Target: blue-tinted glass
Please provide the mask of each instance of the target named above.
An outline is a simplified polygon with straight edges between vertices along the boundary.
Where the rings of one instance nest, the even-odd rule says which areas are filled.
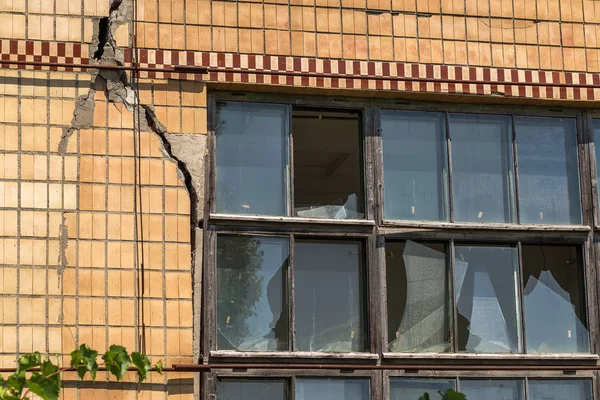
[[[284,105],[226,102],[217,105],[216,141],[216,209],[218,213],[288,216],[287,203],[287,156],[288,152],[287,137],[288,133],[287,122],[288,107]]]
[[[587,379],[540,380],[535,380],[529,379],[529,400],[593,400],[592,387],[591,380]]]
[[[520,380],[464,380],[460,379],[460,392],[466,395],[467,399],[480,400],[524,400],[524,393],[523,382]]]
[[[287,238],[219,235],[217,239],[217,326],[218,332],[217,345],[219,349],[251,351],[288,350],[287,292],[286,287],[289,250],[289,244]]]
[[[520,212],[520,222],[526,224],[581,224],[581,213],[579,187],[576,119],[543,118],[535,117],[515,117],[515,124],[518,160],[518,169]]]
[[[511,120],[509,116],[502,116],[459,114],[450,114],[449,119],[449,126],[451,141],[452,163],[452,181],[454,216],[454,222],[489,222],[498,223],[515,222],[513,166],[513,154]]]
[[[381,116],[385,195],[385,219],[412,220],[448,220],[447,171],[447,150],[444,114],[438,113],[397,111],[382,111]]]
[[[304,239],[295,241],[294,269],[295,279],[295,317],[296,343],[297,349],[302,351],[347,352],[365,351],[366,341],[364,310],[364,273],[363,262],[364,258],[362,242],[356,241],[342,241],[308,240]]]
[[[516,247],[456,245],[455,250],[455,284],[457,315],[458,340],[457,346],[459,351],[478,353],[515,353],[520,351],[520,333],[521,327],[519,313],[517,268],[518,267]]]
[[[285,380],[279,379],[257,379],[253,380],[247,379],[226,379],[217,381],[216,396],[217,400],[286,400],[286,384]]]
[[[296,400],[370,400],[370,385],[368,379],[360,378],[349,379],[335,378],[296,378]]]
[[[455,389],[456,385],[455,380],[447,379],[416,379],[394,378],[390,378],[390,400],[417,400],[426,393],[428,393],[431,400],[437,400],[441,399],[439,392],[445,393],[446,389]]]
[[[597,180],[600,181],[599,176],[600,178],[600,120],[593,120],[594,138],[595,149],[596,167],[596,172]],[[600,188],[597,188],[598,204],[600,206]],[[597,208],[600,210],[600,207]]]

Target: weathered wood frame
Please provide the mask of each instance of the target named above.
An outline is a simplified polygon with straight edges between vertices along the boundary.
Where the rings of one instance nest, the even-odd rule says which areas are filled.
[[[592,393],[595,393],[597,389],[597,378],[595,374],[587,371],[574,374],[564,374],[548,373],[545,371],[530,371],[526,370],[504,371],[499,372],[494,371],[411,371],[383,371],[382,376],[382,387],[381,391],[384,399],[388,399],[390,395],[390,378],[423,379],[446,379],[455,380],[457,385],[457,389],[460,390],[460,379],[480,379],[484,380],[491,379],[496,379],[500,380],[507,379],[518,379],[523,381],[524,396],[523,400],[528,400],[528,383],[529,379],[551,380],[575,380],[590,379],[592,386]]]
[[[444,103],[398,101],[391,99],[358,99],[255,93],[214,92],[209,94],[209,160],[206,189],[204,251],[202,329],[201,350],[206,364],[212,359],[226,362],[269,363],[284,362],[394,365],[474,365],[474,371],[434,371],[402,372],[395,370],[371,371],[371,375],[381,383],[378,398],[386,399],[390,390],[386,388],[390,376],[437,377],[492,377],[496,378],[527,377],[563,379],[574,377],[592,378],[595,397],[600,398],[596,371],[578,371],[575,377],[556,370],[538,371],[518,370],[519,365],[597,365],[600,342],[598,299],[600,295],[600,277],[595,268],[600,250],[600,215],[596,193],[597,187],[592,119],[600,117],[600,112],[549,106],[475,105]],[[591,355],[554,354],[550,355],[480,355],[459,353],[441,354],[392,354],[385,351],[387,330],[385,257],[385,237],[401,239],[448,241],[452,247],[455,240],[507,243],[517,243],[520,263],[520,242],[567,244],[580,244],[585,268],[584,273]],[[577,123],[579,177],[582,217],[582,225],[534,225],[385,220],[383,213],[383,165],[380,117],[381,109],[493,114],[575,118]],[[245,353],[238,356],[217,351],[215,343],[215,253],[216,233],[288,235],[293,239],[295,235],[333,238],[362,238],[365,242],[368,295],[369,353],[352,354],[296,353]],[[217,100],[275,103],[302,106],[362,110],[363,170],[366,220],[326,220],[285,217],[261,217],[215,214],[214,120]],[[274,373],[287,376],[330,376],[333,372],[316,368],[312,371],[250,369],[246,371],[217,370],[203,374],[203,395],[214,395],[214,380],[217,376],[248,377],[270,376]],[[515,370],[477,371],[475,366],[506,365],[513,366]],[[519,222],[518,179],[518,166],[514,165],[517,217]],[[448,150],[449,178],[451,183],[451,146],[449,132],[446,128]],[[517,160],[513,127],[513,148],[515,165]],[[293,157],[293,144],[290,138],[290,157]],[[288,183],[293,186],[293,170]],[[449,182],[449,197],[452,198],[452,188]],[[293,293],[293,277],[289,283]],[[293,309],[293,295],[289,304]]]

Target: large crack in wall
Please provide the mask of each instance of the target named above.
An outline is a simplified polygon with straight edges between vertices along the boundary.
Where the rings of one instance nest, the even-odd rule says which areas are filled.
[[[196,272],[201,270],[202,260],[202,230],[199,226],[204,210],[204,167],[207,139],[204,134],[172,134],[158,119],[152,105],[141,105],[135,84],[129,78],[125,71],[90,69],[91,83],[89,92],[77,99],[70,127],[64,128],[58,150],[60,154],[65,155],[73,133],[79,130],[93,128],[96,91],[103,90],[109,104],[121,104],[132,114],[136,130],[153,133],[161,140],[164,157],[177,164],[179,179],[185,184],[190,198],[191,230],[191,264],[194,268],[192,274],[195,311],[194,316],[194,330],[200,330],[200,325],[196,315],[199,315],[201,275]],[[110,15],[94,21],[94,39],[90,46],[90,54],[97,56],[96,63],[107,65],[123,65],[123,51],[116,47],[115,32],[122,25],[132,21],[132,0],[112,0],[110,8]],[[65,217],[60,228],[61,236],[59,254],[60,275],[67,265],[66,253],[68,234]],[[194,346],[193,355],[199,357],[198,346]],[[193,337],[200,337],[197,332]]]
[[[178,165],[179,177],[186,186],[191,200],[191,217],[193,225],[197,226],[199,219],[203,215],[204,173],[204,159],[206,148],[206,136],[194,134],[177,134],[169,133],[164,125],[158,120],[152,106],[140,104],[136,90],[125,71],[109,70],[102,70],[90,70],[93,82],[87,95],[80,96],[77,100],[70,128],[65,128],[59,145],[59,152],[65,155],[71,135],[77,130],[88,129],[93,125],[95,104],[94,97],[96,90],[103,89],[109,103],[123,104],[134,117],[134,123],[137,130],[154,133],[161,139],[164,156]],[[114,37],[118,27],[132,21],[132,0],[112,0],[110,7],[110,15],[94,22],[94,39],[90,47],[90,54],[100,55],[97,63],[107,65],[123,65],[123,54],[117,47]]]

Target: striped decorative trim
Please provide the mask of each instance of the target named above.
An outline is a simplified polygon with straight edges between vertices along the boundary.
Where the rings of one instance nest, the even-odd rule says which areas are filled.
[[[136,58],[140,67],[165,70],[161,72],[147,71],[141,73],[141,77],[164,79],[201,79],[212,82],[251,83],[315,88],[402,91],[428,93],[481,95],[508,97],[571,100],[591,100],[600,99],[600,74],[477,67],[349,60],[334,60],[302,57],[254,55],[227,53],[140,49]],[[73,43],[24,41],[20,40],[0,40],[0,59],[12,61],[91,65],[87,45]],[[58,71],[73,71],[74,67],[64,67],[19,64],[13,65],[4,64],[0,62],[3,68],[11,68]],[[179,67],[201,67],[209,70],[205,75],[175,71]],[[125,48],[123,54],[125,63],[130,64],[133,58],[131,49]]]

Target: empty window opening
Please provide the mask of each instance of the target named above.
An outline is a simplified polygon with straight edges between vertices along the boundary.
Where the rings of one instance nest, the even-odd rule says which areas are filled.
[[[361,120],[360,113],[356,111],[343,111],[300,108],[294,108],[292,120],[294,179],[294,216],[313,218],[331,218],[362,219],[364,215],[364,201],[361,171],[362,160],[361,137]]]

